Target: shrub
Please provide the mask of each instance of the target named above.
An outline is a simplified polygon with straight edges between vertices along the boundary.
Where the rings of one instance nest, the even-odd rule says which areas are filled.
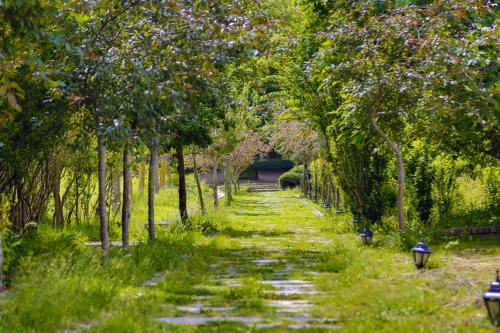
[[[264,159],[266,160],[261,160],[254,162],[250,168],[254,170],[267,171],[284,170],[288,170],[292,169],[294,163],[288,160],[278,159]]]
[[[300,185],[300,174],[292,170],[287,172],[286,172],[279,177],[279,183],[282,188],[292,188],[296,187]]]

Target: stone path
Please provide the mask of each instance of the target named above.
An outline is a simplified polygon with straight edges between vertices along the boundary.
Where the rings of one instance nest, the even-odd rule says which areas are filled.
[[[192,302],[176,306],[177,315],[173,316],[158,317],[157,320],[164,324],[189,327],[223,322],[237,324],[257,331],[275,328],[290,330],[298,330],[329,331],[337,329],[335,318],[323,318],[314,316],[314,303],[320,300],[323,293],[315,287],[314,279],[321,273],[315,271],[321,251],[327,251],[330,241],[322,236],[319,227],[324,221],[323,214],[316,209],[300,210],[304,217],[298,216],[291,219],[287,206],[295,207],[298,199],[283,192],[251,194],[239,208],[234,208],[237,213],[235,228],[246,232],[249,237],[231,237],[239,246],[228,250],[227,256],[214,258],[214,262],[210,266],[215,273],[212,280],[195,287],[207,294],[192,297]],[[220,304],[220,293],[235,291],[242,298],[232,300],[227,304]],[[249,313],[241,310],[241,303],[251,302],[255,299],[264,301],[258,307]],[[162,275],[157,275],[146,283],[154,286]],[[258,297],[253,297],[254,290],[258,293]],[[300,198],[305,204],[310,203]]]

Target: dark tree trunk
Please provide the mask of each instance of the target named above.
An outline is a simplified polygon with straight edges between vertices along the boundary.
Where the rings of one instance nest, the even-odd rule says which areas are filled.
[[[329,187],[334,198],[334,207],[335,209],[339,209],[339,205],[337,193],[337,190],[333,183],[333,181],[331,175],[328,175]]]
[[[232,192],[231,183],[232,181],[231,176],[231,172],[228,168],[224,168],[223,172],[224,178],[224,185],[226,196],[226,204],[229,205],[232,203]]]
[[[305,190],[305,194],[306,196],[310,196],[311,192],[310,185],[309,176],[308,165],[306,162],[304,165],[304,176]]]
[[[54,202],[54,218],[56,226],[61,228],[64,227],[63,202],[62,204],[62,202],[60,193],[61,189],[60,190],[61,180],[61,171],[57,170],[54,175],[54,178],[52,186],[52,191]]]
[[[79,180],[80,175],[77,170],[77,172],[75,174],[75,220],[78,225],[79,223],[79,183],[80,183]]]
[[[314,176],[314,195],[317,200],[318,197],[318,180],[317,171],[315,171]]]
[[[100,236],[101,246],[104,251],[108,250],[110,245],[109,240],[108,222],[107,218],[106,209],[106,158],[105,153],[104,138],[102,134],[98,134],[98,209],[100,221]]]
[[[201,211],[203,215],[205,212],[205,208],[203,196],[203,193],[201,185],[199,178],[198,171],[197,167],[195,154],[192,154],[192,158],[193,164],[194,174],[197,187],[200,205]]]
[[[155,238],[155,224],[154,226],[155,220],[154,212],[155,198],[154,200],[156,183],[155,172],[155,168],[157,157],[157,147],[153,145],[150,149],[149,173],[148,174],[148,219],[149,235],[149,239],[152,240]]]
[[[179,177],[179,185],[178,189],[179,199],[179,211],[182,222],[186,223],[188,218],[187,209],[186,186],[185,173],[185,169],[183,149],[182,145],[176,145],[176,155],[178,164],[177,169]]]
[[[325,193],[328,186],[327,187],[326,180],[328,175],[327,172],[322,171],[324,172],[323,177],[322,183],[321,186],[321,196],[322,200],[329,200],[329,198]]]
[[[213,168],[212,172],[212,176],[213,186],[212,185],[213,193],[214,207],[217,208],[219,202],[218,197],[217,180],[218,176],[217,171],[217,167],[216,164]]]
[[[166,170],[167,182],[167,186],[168,188],[172,188],[172,183],[170,167],[170,162],[171,156],[169,155],[168,154],[166,160],[165,164]]]
[[[3,255],[2,238],[1,227],[0,229],[0,292],[3,291],[4,287],[3,280],[3,264],[4,260]],[[2,194],[0,194],[0,226],[3,225],[3,213],[4,215],[3,209]]]
[[[130,151],[128,145],[129,144],[125,144],[123,154],[123,182],[122,215],[122,245],[124,250],[127,250],[129,243],[129,233],[130,211],[130,197],[131,185],[130,162]]]

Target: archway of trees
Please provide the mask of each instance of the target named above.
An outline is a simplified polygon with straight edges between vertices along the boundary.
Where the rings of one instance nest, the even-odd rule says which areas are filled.
[[[462,199],[459,189],[469,183],[483,187],[481,204],[469,212],[481,222],[490,223],[498,217],[500,197],[498,188],[499,128],[498,8],[493,2],[472,0],[396,1],[183,1],[156,0],[48,1],[0,1],[0,290],[5,279],[11,280],[19,260],[15,250],[19,240],[37,233],[37,228],[45,226],[61,231],[74,226],[99,226],[99,241],[105,254],[110,250],[110,224],[118,224],[124,252],[129,252],[131,215],[138,204],[132,200],[135,190],[147,196],[147,233],[150,241],[158,237],[158,199],[160,191],[176,187],[178,218],[186,231],[193,227],[194,220],[219,208],[223,191],[225,205],[229,205],[240,188],[240,174],[265,152],[275,151],[295,164],[282,186],[298,186],[306,196],[352,214],[361,225],[399,232],[401,239],[420,237],[447,227]],[[223,184],[216,182],[222,174]]]

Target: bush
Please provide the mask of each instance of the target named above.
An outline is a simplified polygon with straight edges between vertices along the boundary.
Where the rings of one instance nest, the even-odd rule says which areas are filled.
[[[300,174],[297,172],[292,170],[287,172],[286,172],[279,177],[279,183],[282,188],[293,188],[299,186],[300,186]]]
[[[288,160],[278,159],[267,159],[263,160],[260,160],[253,163],[250,168],[253,170],[259,171],[269,171],[284,170],[288,170],[292,169],[293,165],[293,162]]]

